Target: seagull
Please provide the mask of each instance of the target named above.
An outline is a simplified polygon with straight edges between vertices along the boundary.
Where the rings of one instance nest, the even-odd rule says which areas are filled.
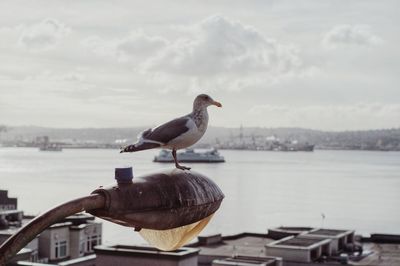
[[[208,122],[208,118],[207,106],[214,105],[218,107],[222,107],[221,103],[214,100],[208,95],[204,94],[200,94],[195,99],[193,103],[193,108],[192,112],[184,116],[177,118],[153,128],[148,129],[140,133],[138,137],[138,141],[134,144],[121,148],[121,153],[128,152],[133,152],[155,148],[162,148],[171,149],[176,168],[183,170],[190,170],[190,168],[179,164],[177,159],[176,150],[186,148],[194,144],[201,139],[207,128]]]

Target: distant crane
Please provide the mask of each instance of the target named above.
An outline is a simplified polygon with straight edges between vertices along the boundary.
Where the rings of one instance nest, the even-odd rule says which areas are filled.
[[[321,219],[322,217],[321,222],[321,228],[324,228],[324,221],[326,217],[327,216],[323,213],[321,213]]]
[[[7,127],[4,125],[0,125],[0,138],[1,136],[2,131],[3,132],[7,132]],[[1,141],[1,137],[0,140]],[[0,143],[1,146],[1,142]]]

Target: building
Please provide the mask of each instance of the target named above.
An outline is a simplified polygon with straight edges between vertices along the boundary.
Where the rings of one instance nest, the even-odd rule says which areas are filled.
[[[8,198],[8,190],[0,190],[0,244],[7,240],[10,236],[17,232],[21,226],[30,220],[24,217],[23,211],[17,210],[18,203],[16,198]],[[36,237],[23,249],[16,256],[15,260],[23,260],[38,261],[38,237]]]
[[[249,233],[244,233],[228,236],[223,236],[219,234],[199,237],[197,242],[174,251],[166,252],[149,247],[118,245],[107,247],[102,245],[102,225],[92,216],[80,213],[69,217],[49,227],[22,249],[8,265],[33,266],[49,265],[70,266],[96,266],[114,265],[123,266],[127,265],[206,266],[234,265],[243,266],[263,265],[268,266],[314,266],[318,265],[333,266],[343,264],[365,266],[369,265],[390,266],[400,265],[400,235],[372,234],[368,238],[356,236],[354,230],[345,230],[303,227],[281,227],[270,229],[267,234]],[[7,191],[0,190],[0,204],[5,207],[0,210],[0,244],[17,231],[33,217],[24,216],[23,212],[17,210],[17,199],[8,198]],[[355,240],[362,242],[363,246]]]
[[[332,255],[336,255],[343,251],[354,249],[356,248],[355,243],[355,230],[346,230],[326,229],[314,229],[300,235],[298,236],[303,238],[320,239],[331,239],[331,251]]]
[[[274,241],[274,239],[270,238],[267,234],[247,233],[243,233],[230,236],[221,236],[220,234],[200,237],[198,238],[198,242],[188,245],[200,249],[198,260],[198,265],[203,266],[212,266],[214,261],[220,261],[229,258],[241,258],[246,257],[246,259],[263,257],[267,256],[265,249],[265,245]],[[268,257],[268,259],[273,259],[278,266],[282,258],[273,257]]]
[[[69,216],[66,220],[71,222],[73,224],[69,227],[70,231],[70,243],[75,243],[75,245],[71,245],[70,252],[72,258],[77,258],[91,254],[94,254],[94,247],[102,243],[102,224],[94,221],[94,216],[82,215]]]
[[[303,238],[299,236],[289,236],[284,238],[267,244],[266,247],[266,254],[272,256],[281,257],[285,262],[289,261],[300,262],[305,262],[322,261],[321,258],[331,256],[331,239],[309,238]]]
[[[53,225],[41,233],[39,239],[39,248],[40,258],[47,261],[52,262],[65,260],[70,258],[70,250],[69,231],[69,227],[72,223],[58,223]]]
[[[186,247],[178,249],[174,251],[161,251],[155,248],[143,246],[135,246],[117,245],[115,246],[95,246],[96,260],[96,266],[108,266],[112,265],[125,266],[129,266],[133,265],[138,266],[160,265],[167,266],[197,266],[198,261],[197,261],[199,249]]]
[[[6,190],[0,190],[0,211],[7,210],[17,210],[17,198],[9,198],[8,195],[8,191]]]
[[[102,238],[102,224],[96,221],[93,216],[83,213],[79,213],[68,217],[58,223],[54,224],[45,230],[28,244],[25,248],[18,253],[14,261],[20,260],[35,263],[50,263],[58,265],[74,265],[95,266],[94,246],[101,244]],[[34,217],[24,216],[23,211],[17,210],[17,198],[8,198],[6,190],[0,190],[0,205],[4,209],[0,209],[0,244],[6,240]]]
[[[15,227],[19,227],[18,228],[22,226],[23,217],[23,213],[22,211],[14,210],[0,210],[0,230],[2,229],[6,229]]]
[[[33,262],[47,263],[59,265],[78,265],[95,266],[94,246],[101,244],[102,238],[102,223],[94,221],[94,217],[86,214],[78,214],[73,216],[68,217],[61,222],[53,225],[46,229],[26,246],[23,250],[23,257],[19,252],[16,259],[21,260],[25,260]],[[8,238],[19,230],[20,226],[11,226],[0,230],[0,244]],[[24,224],[29,220],[22,219],[19,223]],[[85,264],[82,264],[84,260]]]
[[[279,226],[281,227],[271,228],[273,229],[268,229],[268,236],[272,238],[273,239],[277,239],[275,240],[281,239],[288,236],[296,236],[302,234],[304,234],[314,229],[310,227],[291,227]]]
[[[83,257],[94,254],[94,246],[101,244],[102,236],[102,224],[95,221],[93,216],[81,213],[65,218],[62,222],[52,225],[40,234],[39,239],[39,255],[42,261],[44,260],[52,263],[55,262],[59,262]]]
[[[213,235],[199,237],[197,242],[187,245],[199,249],[198,266],[237,265],[244,266],[261,265],[304,266],[315,266],[320,265],[331,266],[345,264],[365,266],[370,265],[391,266],[400,265],[400,243],[400,235],[384,235],[372,234],[370,238],[355,237],[353,230],[344,230],[303,227],[279,227],[268,230],[268,234],[244,233],[229,236]],[[363,242],[363,249],[357,240]]]

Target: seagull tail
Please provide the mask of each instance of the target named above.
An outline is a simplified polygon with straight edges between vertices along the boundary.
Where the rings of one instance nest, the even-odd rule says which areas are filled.
[[[120,153],[129,152],[133,152],[150,149],[155,148],[157,148],[161,146],[161,144],[157,143],[150,143],[144,142],[142,143],[138,143],[134,144],[124,147],[122,147]]]

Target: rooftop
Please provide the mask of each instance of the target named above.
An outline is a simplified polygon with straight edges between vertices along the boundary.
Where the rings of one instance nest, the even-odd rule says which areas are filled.
[[[309,231],[313,229],[312,227],[302,227],[294,226],[296,227],[290,226],[281,226],[274,229],[278,229],[292,231]]]
[[[238,265],[242,266],[261,265],[265,266],[268,265],[277,265],[275,262],[278,262],[278,266],[279,265],[281,265],[282,259],[280,258],[264,256],[260,257],[237,256],[236,256],[235,257],[216,260],[213,261],[213,264],[218,265],[233,265],[238,266]]]
[[[59,222],[61,223],[57,223],[52,225],[47,229],[53,229],[57,228],[68,227],[72,225],[72,223],[70,222]]]
[[[316,229],[318,230],[308,232],[308,234],[315,235],[319,235],[334,236],[342,234],[348,232],[348,230],[344,230],[326,229]]]
[[[189,248],[185,247],[172,251],[162,251],[152,247],[144,246],[135,246],[121,245],[107,246],[101,245],[94,248],[96,255],[103,254],[110,254],[114,255],[119,254],[126,256],[139,257],[155,257],[153,256],[161,257],[176,258],[176,259],[185,257],[189,256],[193,256],[198,254],[199,250],[194,248]]]
[[[211,256],[222,256],[231,257],[235,255],[258,256],[265,254],[265,245],[274,241],[273,239],[269,238],[267,234],[246,233],[242,233],[236,235],[221,237],[219,242],[214,243],[210,244],[203,244],[198,242],[190,245],[189,246],[201,248],[200,255]]]
[[[295,246],[308,247],[320,242],[321,242],[321,239],[317,239],[301,238],[294,237],[283,241],[276,244],[274,245],[282,245]]]
[[[17,214],[23,214],[23,211],[17,210],[1,210],[0,208],[0,215],[4,215]]]
[[[1,229],[0,230],[0,235],[9,236],[15,233],[20,230],[21,227],[19,226],[14,226],[12,225],[7,228]],[[22,222],[22,226],[24,226],[32,219],[27,219],[23,218],[21,222]]]
[[[368,243],[364,243],[363,246],[364,250],[371,253],[371,254],[367,256],[358,262],[352,264],[357,265],[366,265],[389,266],[396,266],[400,265],[400,244],[388,244]]]
[[[65,222],[70,222],[74,225],[78,225],[85,224],[90,221],[94,221],[95,219],[95,217],[91,215],[84,213],[78,213],[73,215],[72,215],[65,218],[64,219]]]

